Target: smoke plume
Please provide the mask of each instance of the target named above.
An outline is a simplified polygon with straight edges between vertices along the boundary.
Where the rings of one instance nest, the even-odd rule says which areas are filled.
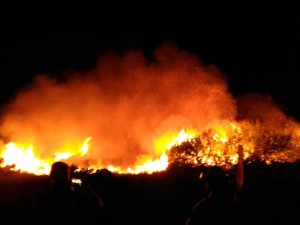
[[[178,132],[184,128],[192,128],[200,130],[214,120],[234,120],[236,116],[236,103],[229,92],[226,77],[214,65],[205,65],[194,55],[178,49],[173,43],[165,43],[154,51],[153,60],[147,59],[143,52],[137,51],[128,52],[123,55],[111,53],[105,55],[100,58],[96,67],[88,71],[82,72],[72,72],[65,75],[64,79],[58,79],[45,75],[37,75],[33,82],[20,91],[3,111],[1,129],[1,135],[11,141],[33,144],[37,157],[50,158],[62,149],[77,149],[87,137],[91,137],[89,154],[82,158],[82,163],[91,164],[116,164],[126,166],[135,162],[140,155],[148,154],[157,155],[153,148],[153,140],[168,132]]]

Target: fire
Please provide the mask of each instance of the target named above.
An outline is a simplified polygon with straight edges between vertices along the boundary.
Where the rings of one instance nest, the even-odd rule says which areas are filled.
[[[193,166],[202,165],[219,165],[225,167],[230,167],[236,165],[238,161],[238,146],[242,145],[244,150],[244,160],[250,159],[257,154],[255,144],[264,144],[259,142],[258,137],[252,134],[258,128],[248,123],[219,123],[202,132],[197,132],[192,129],[182,129],[176,136],[175,133],[166,134],[161,137],[154,140],[154,146],[160,151],[164,150],[159,157],[154,157],[150,155],[139,156],[133,167],[123,168],[117,165],[89,165],[89,171],[96,171],[97,169],[106,168],[112,172],[136,174],[143,173],[150,173],[166,170],[170,163],[188,164]],[[2,155],[3,160],[2,167],[11,166],[13,170],[38,174],[49,174],[50,170],[50,165],[54,162],[60,160],[68,160],[75,156],[73,152],[66,152],[62,151],[56,154],[53,159],[43,159],[38,157],[34,152],[33,146],[27,146],[11,142],[5,145]],[[273,149],[258,157],[269,163],[273,161],[291,161],[299,159],[296,154],[293,159],[288,155],[289,151],[277,151]],[[79,151],[77,151],[77,157],[84,157],[88,155],[91,144],[92,137],[88,137],[84,141]],[[294,141],[300,138],[296,136],[291,138]],[[274,139],[274,136],[269,136],[268,139]],[[280,137],[277,141],[281,141]],[[295,144],[294,148],[298,148]],[[290,146],[284,146],[287,148]]]
[[[180,145],[182,142],[190,140],[196,136],[196,131],[192,129],[182,129],[179,133],[171,132],[165,134],[161,137],[156,139],[153,141],[154,143],[153,145],[156,152],[165,152],[167,148],[168,149],[172,149],[170,148],[175,145]]]
[[[271,131],[262,125],[253,124],[248,122],[236,123],[230,123],[222,123],[197,134],[197,137],[178,146],[173,146],[170,150],[169,159],[170,163],[192,165],[196,166],[200,164],[207,165],[218,165],[224,167],[230,168],[238,163],[238,150],[239,146],[242,146],[244,151],[242,159],[250,162],[256,160],[265,161],[266,163],[279,162],[293,162],[299,160],[299,142],[300,138],[296,132],[279,130]]]
[[[33,147],[25,148],[17,145],[13,142],[6,144],[2,157],[4,160],[2,167],[15,165],[14,170],[18,170],[22,172],[27,172],[37,174],[49,174],[50,170],[50,166],[53,162],[62,160],[66,160],[74,156],[72,152],[65,152],[55,153],[54,160],[48,160],[48,161],[40,159],[33,154]],[[168,157],[166,153],[167,152],[163,152],[158,159],[154,159],[149,155],[140,156],[134,168],[129,167],[126,169],[121,169],[120,167],[116,167],[112,165],[108,165],[107,169],[113,172],[124,173],[138,174],[139,173],[151,173],[165,170],[168,166]],[[159,143],[166,141],[165,150],[169,150],[173,145],[177,145],[194,137],[191,131],[187,134],[183,128],[176,137],[173,136],[171,140],[167,141],[166,138],[161,138],[162,141],[158,141]],[[91,141],[92,137],[88,137],[82,145],[81,150],[80,156],[85,156],[88,152],[90,146],[89,142]],[[101,168],[96,166],[91,168],[94,171]]]
[[[156,160],[152,160],[151,158],[147,159],[149,157],[144,157],[141,159],[140,160],[140,165],[138,165],[134,168],[136,169],[127,168],[126,171],[120,171],[116,170],[117,172],[124,173],[136,174],[143,173],[150,173],[162,171],[166,169],[168,165],[168,158],[166,154],[164,152],[160,157],[160,158]]]
[[[2,167],[9,166],[13,166],[12,170],[16,170],[17,171],[33,173],[38,175],[45,174],[49,174],[50,172],[51,164],[56,161],[66,160],[74,156],[74,152],[58,152],[54,154],[54,159],[42,159],[37,156],[33,151],[33,146],[26,147],[26,145],[18,144],[14,142],[10,142],[4,146],[2,157],[4,161],[2,164]],[[92,138],[88,136],[83,143],[81,148],[79,150],[79,156],[83,156],[87,154],[89,149],[89,143]]]
[[[300,160],[300,129],[298,123],[284,114],[276,102],[268,96],[256,94],[234,99],[228,88],[226,75],[213,65],[205,65],[196,56],[178,49],[173,43],[166,43],[155,50],[152,62],[141,52],[130,52],[121,56],[111,53],[101,57],[96,67],[84,72],[68,72],[63,79],[56,79],[45,74],[39,75],[23,89],[1,110],[0,131],[0,146],[1,166],[24,172],[39,174],[49,174],[50,165],[56,161],[62,160],[81,169],[92,171],[104,168],[117,173],[151,173],[167,169],[171,165],[219,165],[226,167],[236,165],[238,158],[237,150],[239,145],[244,148],[244,161],[262,160],[268,163]]]
[[[27,171],[25,172],[33,173],[38,175],[43,174],[48,174],[50,171],[50,167],[49,163],[44,162],[36,157],[33,152],[33,148],[34,147],[30,146],[27,148],[22,146],[18,146],[13,142],[11,142],[6,145],[6,149],[2,155],[3,160],[4,158],[4,163],[2,164],[3,168],[5,166],[10,166],[15,165],[15,166],[14,170]]]
[[[72,155],[73,157],[73,154],[69,152],[61,152],[63,153],[59,153],[55,154],[55,160],[54,161],[66,160],[67,159],[71,157]]]
[[[91,141],[92,137],[88,137],[84,142],[81,148],[81,154],[80,155],[82,156],[87,154],[89,149],[89,142]]]
[[[73,153],[69,152],[63,152],[59,153],[55,153],[55,159],[54,161],[66,160],[73,156]],[[82,145],[82,147],[80,149],[80,156],[83,156],[87,154],[89,149],[89,143],[92,138],[93,137],[90,137],[86,138],[86,139]]]

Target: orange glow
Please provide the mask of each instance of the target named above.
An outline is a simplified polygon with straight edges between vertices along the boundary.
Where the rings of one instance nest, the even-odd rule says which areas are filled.
[[[17,144],[13,142],[9,142],[11,143],[6,144],[1,151],[2,152],[2,157],[4,161],[1,166],[3,167],[8,166],[13,166],[12,170],[33,173],[38,175],[45,174],[49,174],[50,172],[51,164],[56,161],[67,160],[73,156],[74,156],[74,152],[61,151],[54,154],[53,158],[47,159],[42,159],[36,156],[33,150],[33,146],[31,145],[27,147],[21,144]],[[92,139],[89,136],[84,142],[79,150],[80,154],[78,155],[83,156],[87,154],[89,149],[89,141]]]
[[[252,157],[256,153],[255,144],[258,141],[255,133],[257,128],[249,123],[242,123],[239,125],[236,123],[219,123],[212,126],[209,130],[197,133],[194,129],[187,130],[183,129],[176,135],[166,134],[159,138],[155,139],[154,144],[162,153],[157,158],[150,155],[145,155],[139,156],[134,165],[127,167],[122,167],[118,165],[108,165],[92,164],[87,168],[91,171],[96,171],[97,169],[106,168],[112,172],[136,174],[143,173],[150,173],[166,170],[171,158],[171,162],[175,161],[196,166],[201,164],[206,165],[218,165],[228,167],[238,164],[238,154],[237,150],[239,145],[242,145],[244,149],[244,160]],[[80,158],[88,156],[92,137],[88,137],[84,141],[76,156],[73,152],[60,151],[60,153],[55,154],[53,159],[43,159],[36,156],[32,145],[23,145],[12,142],[5,145],[3,150],[2,157],[4,160],[2,167],[14,165],[13,170],[38,174],[49,174],[50,170],[50,166],[54,161],[63,160],[67,160],[78,157]],[[292,159],[289,154],[285,155],[285,151],[279,152],[274,152],[270,151],[268,155],[266,154],[259,156],[268,163],[275,161],[290,161],[297,160],[298,156],[294,155]],[[194,150],[190,152],[189,147],[184,148],[186,144],[194,146]],[[294,140],[299,140],[297,135]],[[157,153],[157,150],[152,151]],[[273,138],[271,135],[269,138]]]
[[[206,65],[194,55],[178,49],[173,43],[165,43],[154,51],[152,61],[148,61],[142,52],[128,52],[121,56],[113,53],[101,56],[95,68],[82,72],[68,72],[60,81],[44,74],[36,76],[34,80],[23,89],[1,110],[0,138],[0,166],[9,168],[13,170],[38,174],[49,174],[50,165],[55,161],[62,160],[81,169],[92,171],[104,168],[117,173],[149,173],[165,170],[171,165],[183,164],[192,166],[207,165],[220,165],[226,168],[237,164],[238,158],[237,149],[240,144],[244,149],[243,156],[245,161],[261,160],[267,163],[294,161],[300,159],[300,127],[298,123],[283,113],[280,107],[271,97],[258,94],[249,94],[235,100],[229,90],[226,76],[213,65]]]
[[[140,160],[140,164],[135,167],[134,169],[128,168],[127,167],[126,172],[124,171],[118,171],[121,173],[128,173],[133,174],[146,173],[150,173],[162,171],[166,169],[168,165],[168,159],[167,155],[163,153],[160,157],[160,158],[156,160],[152,160],[151,158],[147,159],[149,157],[143,158],[144,159]]]
[[[67,159],[71,157],[72,155],[72,153],[68,152],[61,152],[63,153],[59,153],[55,154],[55,158],[54,161],[66,160]]]
[[[82,156],[87,154],[90,146],[89,147],[89,142],[90,142],[92,138],[90,137],[88,137],[84,142],[81,148],[81,154],[80,155]]]
[[[6,145],[6,149],[2,155],[3,160],[4,158],[4,163],[2,164],[3,168],[4,166],[8,166],[15,165],[15,166],[14,170],[27,171],[25,172],[33,173],[38,175],[43,174],[48,174],[50,171],[50,166],[48,163],[44,162],[37,158],[35,156],[33,152],[33,147],[31,146],[27,147],[19,146],[12,142],[11,142]]]
[[[182,142],[190,140],[196,136],[196,131],[195,131],[191,129],[187,130],[183,129],[178,133],[167,133],[165,134],[161,137],[155,140],[154,141],[154,149],[158,152],[165,152],[167,148],[168,149],[175,145],[180,145]]]

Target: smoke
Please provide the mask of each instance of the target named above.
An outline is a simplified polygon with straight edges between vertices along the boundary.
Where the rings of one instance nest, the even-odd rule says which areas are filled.
[[[237,98],[238,114],[238,119],[250,121],[252,123],[259,123],[263,126],[271,130],[282,131],[286,129],[291,130],[295,128],[294,126],[297,126],[297,122],[295,120],[284,113],[280,105],[273,97],[268,94],[262,93],[247,93]]]
[[[33,82],[20,91],[17,95],[3,111],[1,129],[1,135],[11,141],[32,144],[38,157],[45,158],[50,158],[62,149],[77,149],[87,137],[92,137],[90,144],[91,148],[89,153],[84,159],[86,163],[91,164],[101,163],[127,166],[135,162],[138,156],[145,154],[155,155],[152,141],[167,132],[178,132],[184,128],[192,128],[200,130],[209,123],[216,120],[233,120],[236,116],[236,103],[229,92],[226,78],[214,65],[205,65],[194,55],[178,49],[173,43],[166,43],[155,50],[152,61],[148,60],[142,52],[136,51],[120,55],[110,53],[100,58],[96,68],[80,73],[73,72],[66,74],[63,81],[46,75],[37,75]]]

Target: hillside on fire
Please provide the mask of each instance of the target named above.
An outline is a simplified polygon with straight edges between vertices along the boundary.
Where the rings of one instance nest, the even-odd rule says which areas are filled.
[[[221,69],[182,48],[172,41],[166,41],[160,45],[151,53],[135,49],[127,51],[106,51],[99,54],[96,62],[87,68],[79,70],[69,68],[58,73],[54,71],[35,74],[32,80],[18,90],[2,107],[0,113],[0,224],[24,224],[29,223],[32,195],[50,184],[49,173],[54,162],[62,161],[71,166],[73,178],[84,178],[88,180],[95,191],[103,200],[110,223],[115,225],[124,224],[134,225],[147,224],[185,224],[193,206],[205,193],[205,186],[199,179],[200,173],[212,166],[219,166],[225,171],[233,194],[238,196],[241,211],[237,212],[233,211],[231,216],[239,218],[243,224],[294,224],[298,217],[300,195],[299,191],[300,179],[300,124],[269,92],[258,92],[232,93],[229,80],[230,76]],[[240,74],[239,80],[244,78],[244,74]]]
[[[266,93],[246,93],[235,98],[229,90],[228,77],[212,64],[206,64],[194,54],[181,49],[172,42],[167,42],[158,47],[153,53],[153,58],[149,59],[143,51],[131,51],[121,54],[110,52],[102,55],[95,67],[82,72],[68,71],[55,78],[49,74],[40,74],[35,76],[32,82],[23,87],[1,110],[0,133],[0,155],[2,159],[2,167],[14,165],[15,170],[37,174],[48,174],[52,163],[59,160],[64,160],[81,168],[91,168],[95,170],[105,168],[113,172],[137,174],[143,172],[164,171],[172,160],[196,165],[200,164],[209,165],[214,164],[230,166],[236,164],[238,144],[243,146],[245,160],[257,157],[266,162],[291,162],[299,159],[299,145],[300,127],[298,121],[286,113],[276,99]],[[172,148],[186,141],[189,146]]]

